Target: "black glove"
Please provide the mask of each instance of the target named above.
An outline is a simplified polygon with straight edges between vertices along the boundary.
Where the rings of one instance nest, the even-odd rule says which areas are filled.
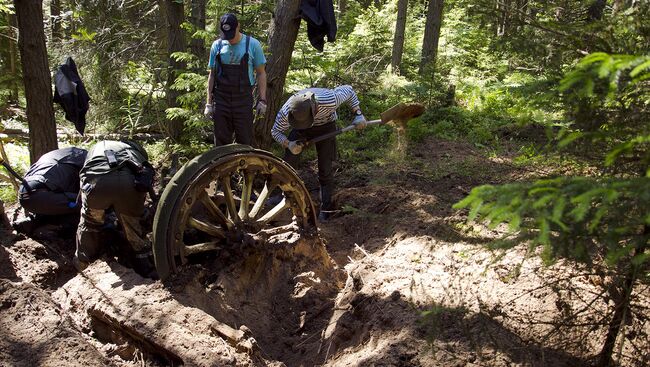
[[[136,190],[140,192],[149,192],[153,188],[153,184],[155,173],[154,169],[148,162],[144,162],[141,169],[135,174],[135,178],[134,182]]]

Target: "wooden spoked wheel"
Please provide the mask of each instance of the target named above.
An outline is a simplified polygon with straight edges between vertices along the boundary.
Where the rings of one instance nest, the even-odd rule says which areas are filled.
[[[205,252],[244,246],[263,246],[267,238],[287,232],[298,232],[313,231],[316,227],[316,221],[314,207],[308,192],[294,170],[286,163],[267,152],[244,145],[232,144],[209,151],[191,160],[178,171],[166,187],[160,199],[153,224],[153,248],[155,263],[159,276],[163,279],[176,272],[194,256]]]

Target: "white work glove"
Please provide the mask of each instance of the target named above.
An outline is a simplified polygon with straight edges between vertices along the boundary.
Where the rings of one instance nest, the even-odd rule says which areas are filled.
[[[263,100],[258,100],[256,107],[256,112],[258,117],[261,117],[265,115],[267,109],[267,105],[265,101]]]
[[[204,116],[210,119],[212,118],[213,113],[213,109],[212,104],[206,104],[204,111]]]
[[[289,141],[287,149],[288,148],[291,152],[292,154],[296,155],[300,154],[303,148],[302,144],[300,142],[296,141]]]
[[[363,130],[367,125],[367,121],[365,117],[361,114],[362,115],[358,115],[353,119],[352,123],[355,127],[355,129],[359,130]]]

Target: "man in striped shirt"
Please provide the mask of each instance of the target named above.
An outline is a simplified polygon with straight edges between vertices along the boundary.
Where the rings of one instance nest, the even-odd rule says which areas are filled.
[[[359,99],[350,85],[344,85],[333,89],[319,88],[309,88],[301,91],[290,97],[277,114],[276,119],[271,131],[272,137],[285,148],[284,160],[296,168],[299,162],[299,156],[304,146],[300,142],[312,139],[336,130],[337,110],[340,105],[347,104],[356,115],[352,123],[359,129],[363,129],[367,122],[359,107]],[[336,156],[336,141],[333,137],[315,143],[318,160],[318,175],[321,193],[321,208],[319,216],[319,220],[323,221],[328,219],[333,209],[332,197],[334,189],[332,163]],[[284,133],[291,128],[288,137]]]

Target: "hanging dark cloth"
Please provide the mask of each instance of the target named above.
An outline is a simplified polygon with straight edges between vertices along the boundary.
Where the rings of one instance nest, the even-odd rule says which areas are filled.
[[[326,35],[328,42],[335,42],[337,29],[333,0],[302,0],[300,6],[301,16],[307,23],[307,32],[310,43],[314,47],[319,51],[323,51],[325,41],[324,39]]]
[[[78,73],[76,65],[72,58],[68,57],[64,64],[60,65],[57,70],[54,77],[55,88],[54,97],[54,102],[59,103],[65,112],[65,118],[69,121],[73,122],[78,132],[83,136],[86,123],[85,115],[88,110],[90,98]]]

